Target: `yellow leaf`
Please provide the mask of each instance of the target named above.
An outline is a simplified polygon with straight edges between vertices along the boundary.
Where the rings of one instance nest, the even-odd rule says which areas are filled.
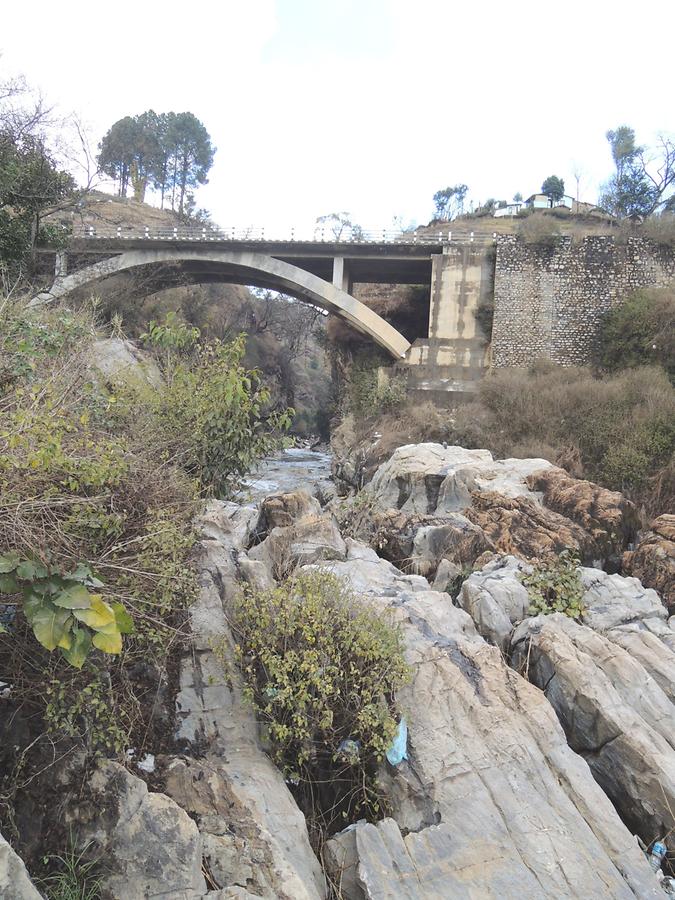
[[[61,648],[65,650],[70,650],[72,645],[72,638],[70,632],[65,632],[57,644],[57,647]]]
[[[119,632],[110,635],[97,632],[93,636],[92,642],[94,646],[106,653],[113,654],[117,654],[121,652],[122,646],[122,638]]]
[[[93,628],[98,629],[115,622],[115,615],[112,609],[102,598],[101,594],[91,594],[91,607],[88,609],[73,609],[72,613],[78,620]]]

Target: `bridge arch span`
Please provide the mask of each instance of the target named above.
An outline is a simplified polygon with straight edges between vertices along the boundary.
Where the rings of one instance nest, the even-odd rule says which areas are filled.
[[[211,249],[167,248],[128,250],[79,270],[70,275],[58,277],[50,289],[38,295],[33,302],[37,304],[62,298],[77,290],[87,287],[114,275],[154,267],[159,270],[159,286],[153,287],[153,291],[177,283],[176,273],[194,283],[215,281],[255,285],[274,289],[310,303],[337,315],[396,358],[403,358],[410,346],[409,342],[392,326],[356,298],[327,281],[292,264],[259,252],[235,249]]]

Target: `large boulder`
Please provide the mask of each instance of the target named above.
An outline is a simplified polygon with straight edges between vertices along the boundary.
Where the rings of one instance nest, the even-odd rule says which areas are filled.
[[[369,583],[371,602],[385,614],[393,616],[402,629],[413,680],[398,696],[409,723],[408,760],[382,774],[393,821],[374,826],[357,825],[345,839],[341,834],[329,842],[330,859],[341,860],[354,870],[340,873],[346,900],[391,897],[581,898],[586,897],[640,898],[660,896],[654,878],[639,848],[581,758],[570,749],[553,710],[541,693],[506,665],[500,652],[479,637],[469,616],[452,605],[448,595],[416,589],[410,579],[393,568],[379,570],[379,584]],[[364,565],[376,565],[366,550],[352,544],[347,561],[323,564],[344,577],[359,591],[364,579]]]
[[[534,490],[540,492],[545,505],[581,526],[594,542],[596,560],[619,569],[622,553],[637,534],[639,519],[635,506],[620,493],[608,490],[588,481],[576,479],[560,468],[549,467],[529,476],[526,483]]]
[[[665,623],[667,619],[667,613],[656,591],[644,587],[639,579],[632,577],[625,577],[618,574],[610,574],[600,569],[581,567],[579,571],[583,590],[583,623],[597,631],[604,633],[627,624],[655,619]]]
[[[472,494],[472,506],[464,512],[466,517],[483,531],[496,550],[504,554],[513,554],[530,561],[556,555],[566,549],[576,551],[584,561],[593,562],[593,542],[582,528],[563,516],[543,507],[529,497],[521,495],[512,497],[493,492],[476,493]]]
[[[377,470],[367,488],[376,506],[384,510],[392,508],[411,513],[428,514],[435,512],[438,503],[440,490],[446,477],[467,466],[481,462],[493,462],[491,453],[486,450],[468,450],[455,446],[445,447],[434,442],[401,446]]]
[[[626,551],[623,556],[622,567],[624,572],[638,577],[644,585],[657,590],[671,615],[675,612],[675,514],[665,514],[651,522],[649,532],[641,537],[634,551]]]
[[[202,872],[202,841],[196,824],[181,807],[164,794],[148,792],[145,782],[129,773],[125,768],[111,761],[103,761],[90,777],[84,798],[69,810],[70,824],[77,823],[78,841],[105,862],[101,878],[106,898],[110,900],[152,900],[169,896],[178,900],[196,900],[206,894],[206,884]]]
[[[250,543],[256,531],[259,513],[256,507],[243,505],[234,502],[212,499],[207,501],[204,511],[195,519],[195,527],[203,539],[218,542],[225,548],[236,551],[244,550]]]
[[[272,494],[263,499],[260,509],[260,515],[256,531],[259,536],[263,537],[276,527],[287,527],[302,519],[315,519],[321,516],[321,504],[304,489],[291,492]]]
[[[458,466],[446,474],[440,489],[436,508],[436,512],[450,512],[467,509],[473,502],[473,494],[486,492],[498,494],[507,498],[526,497],[539,503],[540,494],[530,489],[527,479],[533,473],[552,466],[548,461],[540,458],[526,459],[509,458],[501,460],[495,460],[485,457],[476,460],[465,466]],[[472,451],[479,454],[487,451]]]
[[[311,564],[321,560],[344,559],[346,555],[346,546],[335,521],[331,515],[324,514],[311,518],[304,518],[286,527],[274,527],[265,539],[248,552],[249,559],[261,561],[274,579],[282,579],[288,576],[299,566]]]
[[[476,626],[478,631],[485,639],[499,647],[503,652],[508,653],[510,645],[510,637],[515,626],[528,616],[530,601],[527,589],[520,580],[521,573],[532,571],[530,566],[513,556],[497,558],[470,575],[463,583],[458,598],[459,605],[470,615]]]
[[[435,576],[440,562],[444,559],[458,566],[459,570],[470,569],[476,560],[485,553],[494,551],[495,547],[483,530],[459,512],[441,516],[412,515],[393,509],[385,512],[375,513],[372,520],[372,531],[369,537],[369,543],[384,558],[392,562],[400,568],[430,578]]]
[[[90,354],[91,365],[101,373],[107,381],[115,383],[128,383],[141,386],[149,386],[155,388],[161,387],[163,379],[157,364],[149,355],[141,350],[131,341],[119,338],[108,338],[94,341]]]
[[[587,760],[595,777],[631,829],[647,843],[672,830],[672,811],[675,807],[675,705],[642,665],[620,646],[606,637],[560,613],[525,620],[513,634],[513,665],[544,691],[564,727],[570,746]],[[675,850],[675,839],[671,836],[668,843]]]
[[[38,892],[29,877],[24,864],[22,860],[0,834],[0,897],[4,900],[41,900],[42,895]]]
[[[167,772],[166,791],[197,824],[210,874],[221,888],[248,888],[253,895],[273,900],[318,900],[325,896],[325,884],[321,868],[309,845],[305,819],[291,797],[280,773],[252,744],[231,748],[225,758],[202,760],[179,759],[174,761]]]

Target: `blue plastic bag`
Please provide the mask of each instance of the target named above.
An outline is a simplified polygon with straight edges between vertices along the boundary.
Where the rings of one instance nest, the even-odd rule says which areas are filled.
[[[386,753],[386,757],[389,763],[393,766],[398,766],[404,760],[408,760],[407,747],[407,741],[408,733],[406,720],[402,717],[399,723],[396,734],[391,746]]]

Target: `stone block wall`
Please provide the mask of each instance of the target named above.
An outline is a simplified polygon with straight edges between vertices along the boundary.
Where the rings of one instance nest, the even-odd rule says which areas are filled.
[[[553,247],[528,244],[516,236],[503,235],[498,238],[494,287],[494,316],[492,340],[492,360],[495,367],[526,366],[543,356],[563,365],[582,365],[591,362],[595,354],[605,313],[639,288],[650,286],[663,286],[675,282],[675,254],[672,248],[662,247],[645,238],[630,238],[618,244],[612,236],[588,236],[577,242],[571,237],[561,237]]]

